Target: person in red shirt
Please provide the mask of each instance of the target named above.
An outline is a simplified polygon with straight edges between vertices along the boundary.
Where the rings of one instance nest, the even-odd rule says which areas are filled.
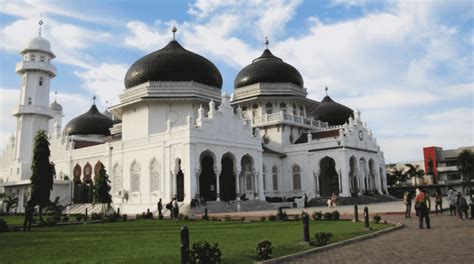
[[[429,197],[427,196],[425,190],[420,188],[420,192],[417,195],[415,199],[415,207],[418,208],[419,214],[419,228],[423,230],[423,219],[425,219],[427,229],[431,229],[429,216],[430,206],[431,206]]]

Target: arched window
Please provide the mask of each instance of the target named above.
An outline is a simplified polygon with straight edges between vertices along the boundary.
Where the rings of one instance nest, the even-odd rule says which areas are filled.
[[[296,190],[301,190],[301,176],[300,167],[298,165],[294,165],[292,169],[293,179],[293,189]]]
[[[122,176],[121,169],[119,165],[120,164],[115,164],[112,171],[113,181],[112,183],[113,187],[113,192],[115,193],[119,192],[122,188]]]
[[[255,117],[257,116],[258,105],[256,104],[255,103],[252,107],[252,116]]]
[[[285,103],[281,103],[280,106],[280,111],[284,111],[282,112],[286,113],[286,104]]]
[[[300,116],[304,116],[304,113],[303,106],[300,106]]]
[[[35,61],[36,59],[35,55],[33,55],[35,54],[31,55],[31,61]]]
[[[246,188],[248,191],[252,190],[252,175],[251,173],[247,173],[246,176]]]
[[[271,103],[267,103],[266,106],[266,114],[272,114],[273,111],[273,107]]]
[[[275,165],[272,169],[272,175],[273,185],[273,189],[274,191],[278,190],[278,169]]]
[[[294,114],[295,116],[299,113],[298,112],[297,108],[295,104],[293,104],[293,110],[292,108],[293,112],[293,116]]]
[[[132,192],[139,192],[140,190],[140,167],[138,163],[134,161],[131,166],[130,169],[130,179],[131,177],[130,190]]]
[[[45,57],[44,56],[40,56],[40,61],[43,62],[45,61]]]
[[[159,162],[155,159],[154,158],[150,165],[150,190],[151,192],[156,191],[160,191],[160,166]]]
[[[42,86],[43,84],[43,77],[40,77],[39,80],[39,86]]]

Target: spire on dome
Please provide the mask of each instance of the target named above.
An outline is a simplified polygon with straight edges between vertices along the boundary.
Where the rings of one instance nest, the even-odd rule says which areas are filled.
[[[58,101],[57,100],[57,93],[59,92],[55,91],[54,94],[54,102]]]
[[[39,35],[41,38],[41,34],[43,22],[42,17],[42,13],[40,13],[40,19],[38,23],[39,25]]]
[[[325,88],[326,96],[328,96],[328,87],[326,86]]]
[[[93,99],[93,105],[95,105],[96,97],[94,94]]]
[[[174,24],[172,30],[173,36],[173,40],[176,40],[175,35],[177,31],[177,29],[175,25]]]
[[[267,35],[265,38],[265,42],[264,43],[266,47],[266,49],[268,49],[269,41]]]

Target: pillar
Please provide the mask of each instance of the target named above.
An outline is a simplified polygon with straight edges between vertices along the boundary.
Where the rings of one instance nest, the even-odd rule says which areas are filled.
[[[240,174],[241,172],[237,170],[235,172],[234,170],[236,185],[236,200],[240,200]]]
[[[214,172],[215,170],[216,178],[216,201],[220,201],[220,178],[221,170],[219,170],[215,169]]]

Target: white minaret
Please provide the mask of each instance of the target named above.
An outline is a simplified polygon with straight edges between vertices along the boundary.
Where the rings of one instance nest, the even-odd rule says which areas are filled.
[[[15,180],[27,180],[31,175],[31,165],[33,153],[34,139],[37,130],[43,130],[48,131],[49,120],[55,116],[54,110],[49,107],[50,81],[56,74],[56,68],[51,64],[51,60],[55,58],[49,42],[41,36],[41,28],[42,22],[40,19],[40,26],[39,35],[31,40],[27,46],[21,53],[24,59],[16,65],[16,71],[20,76],[21,80],[20,89],[20,101],[18,106],[13,110],[13,114],[17,119],[17,123],[15,151],[15,159],[17,163],[16,174]]]

